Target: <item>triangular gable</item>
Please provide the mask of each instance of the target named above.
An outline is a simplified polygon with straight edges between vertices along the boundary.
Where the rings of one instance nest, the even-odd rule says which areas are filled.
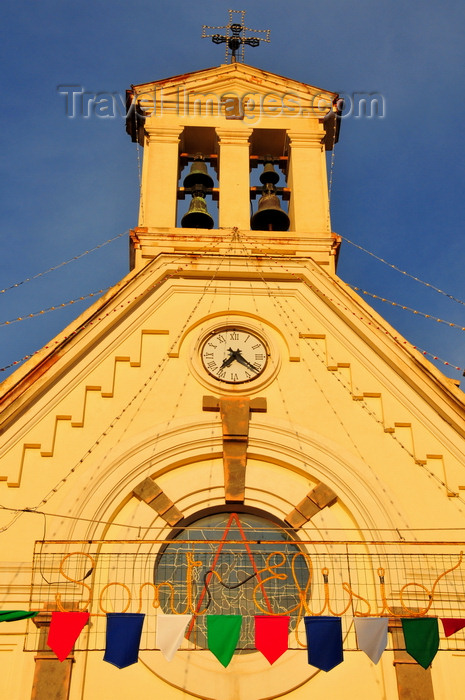
[[[321,95],[330,105],[339,94],[330,91],[247,65],[240,63],[236,63],[183,74],[160,80],[134,85],[132,87],[136,94],[149,93],[157,88],[163,88],[166,96],[173,95],[180,89],[205,91],[230,87],[235,85],[254,90],[262,94],[275,90],[283,91],[291,90],[302,97]]]
[[[4,429],[14,417],[41,395],[73,366],[98,348],[97,357],[105,352],[106,343],[111,353],[111,342],[107,340],[116,329],[124,335],[123,325],[129,334],[153,303],[156,307],[166,293],[171,294],[168,282],[187,278],[198,279],[199,271],[198,261],[183,263],[182,270],[171,258],[168,262],[161,255],[140,271],[133,271],[82,314],[44,348],[2,383],[0,399],[0,418]],[[299,275],[312,295],[316,294],[325,305],[335,313],[339,320],[354,332],[413,389],[439,413],[448,423],[465,436],[464,394],[400,335],[360,297],[341,280],[310,262],[306,270],[300,270]],[[168,334],[169,323],[167,318],[158,328],[145,328],[146,333]],[[132,357],[131,362],[137,364],[137,357]],[[176,356],[178,348],[170,354]]]

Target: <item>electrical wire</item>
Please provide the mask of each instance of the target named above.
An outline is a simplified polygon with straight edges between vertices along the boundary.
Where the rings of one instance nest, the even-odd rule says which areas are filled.
[[[82,517],[31,508],[16,508],[0,505],[0,510],[11,512],[19,516],[23,514],[30,514],[39,515],[44,517],[43,526],[44,533],[42,541],[45,541],[45,536],[46,518],[56,518],[83,522],[98,526],[107,526],[118,527],[140,531],[141,527],[138,525],[133,525],[126,523],[119,523],[112,521]],[[390,532],[398,534],[399,530],[408,533],[411,531],[416,532],[465,532],[465,527],[444,527],[440,528],[420,527],[409,527],[401,528],[375,528],[380,532]],[[356,526],[352,528],[348,527],[326,527],[327,530],[333,532],[352,532],[356,533],[363,532],[372,532],[373,528],[365,528]],[[202,531],[217,532],[223,532],[224,528],[217,526],[202,526]],[[261,533],[274,532],[274,528],[256,527],[253,529]],[[199,527],[195,523],[182,526],[183,531],[195,530]],[[156,530],[160,530],[159,526],[145,526],[143,531]],[[285,531],[295,532],[294,527],[282,525],[281,529]],[[303,525],[300,529],[305,531],[307,525]],[[0,533],[4,531],[4,528],[0,528]],[[313,526],[309,529],[313,530]]]

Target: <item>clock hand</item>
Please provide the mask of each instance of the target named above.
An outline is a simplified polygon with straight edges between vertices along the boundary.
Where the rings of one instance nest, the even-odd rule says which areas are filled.
[[[225,359],[219,369],[223,369],[229,366],[236,358],[236,354],[230,347],[227,351],[231,353],[229,357]]]
[[[237,361],[244,366],[245,366],[257,373],[259,370],[244,358],[239,350],[238,349],[235,353],[235,357],[236,361]]]

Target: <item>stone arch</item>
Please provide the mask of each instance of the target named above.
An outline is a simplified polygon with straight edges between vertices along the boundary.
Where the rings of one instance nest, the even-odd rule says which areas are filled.
[[[217,466],[221,464],[222,444],[219,428],[212,427],[212,419],[202,419],[195,422],[179,419],[167,425],[157,425],[154,429],[125,442],[103,466],[88,464],[88,472],[92,472],[93,484],[77,494],[69,492],[64,503],[69,505],[68,512],[78,518],[85,518],[94,521],[94,525],[82,526],[71,520],[61,524],[59,536],[68,539],[101,537],[105,529],[99,522],[111,522],[133,497],[133,489],[147,477],[153,477],[181,513],[188,515],[210,503],[218,504],[222,502],[221,488],[222,470]],[[336,442],[299,426],[297,430],[286,423],[260,416],[251,423],[248,451],[246,498],[283,520],[289,512],[289,506],[295,507],[319,481],[326,485],[337,495],[339,504],[351,514],[355,527],[373,530],[399,527],[397,514],[399,510],[382,481],[366,463]],[[288,482],[288,497],[273,488],[269,490],[257,487],[257,481],[269,468],[281,485]],[[185,478],[174,478],[181,470]]]

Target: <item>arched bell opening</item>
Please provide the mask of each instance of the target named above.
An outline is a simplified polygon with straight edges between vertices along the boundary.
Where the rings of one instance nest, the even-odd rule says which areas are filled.
[[[274,159],[270,156],[263,158],[264,164],[263,169],[259,177],[261,187],[253,188],[253,192],[257,195],[261,195],[258,201],[257,210],[251,217],[250,227],[252,230],[273,231],[288,231],[290,222],[287,212],[282,208],[280,194],[282,195],[283,188],[277,187],[281,177],[274,165]]]
[[[286,148],[286,131],[281,129],[254,129],[251,139],[251,186],[250,190],[251,206],[251,213],[250,226],[251,230],[272,231],[287,231],[291,225],[288,213],[288,204],[290,192],[287,186],[287,168],[288,160]]]
[[[181,140],[181,151],[179,160],[180,184],[177,194],[178,203],[177,220],[177,226],[182,228],[209,229],[216,228],[218,224],[218,208],[216,204],[218,200],[217,153],[216,137],[213,129],[200,127],[186,127],[183,132]]]

